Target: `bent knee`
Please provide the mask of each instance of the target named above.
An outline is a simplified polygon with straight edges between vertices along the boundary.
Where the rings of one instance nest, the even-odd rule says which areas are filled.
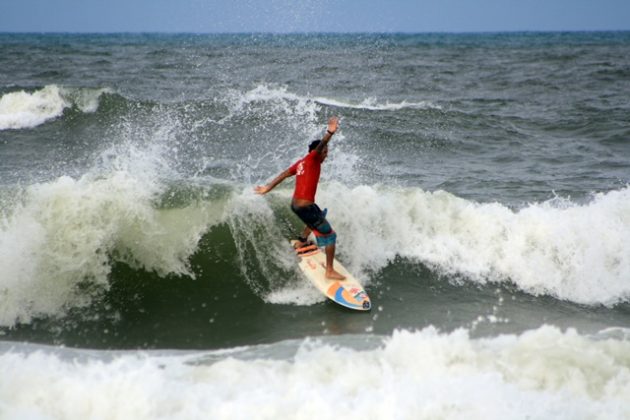
[[[315,234],[318,247],[324,247],[332,245],[335,245],[336,243],[337,236],[335,232],[332,232],[332,233],[324,235],[316,235]]]

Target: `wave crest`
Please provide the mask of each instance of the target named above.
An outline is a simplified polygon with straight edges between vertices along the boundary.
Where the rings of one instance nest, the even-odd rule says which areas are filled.
[[[180,209],[157,209],[154,205],[157,190],[121,171],[102,179],[82,178],[78,180],[65,176],[54,181],[29,187],[22,202],[0,223],[0,326],[11,326],[19,322],[28,323],[35,316],[60,316],[69,307],[79,307],[89,303],[94,293],[109,288],[108,278],[113,262],[120,261],[160,274],[193,275],[188,266],[188,259],[195,251],[202,234],[209,228],[212,212],[209,205],[192,204]]]
[[[630,298],[630,287],[627,280],[630,271],[630,188],[598,194],[587,205],[557,199],[542,203],[535,203],[516,211],[498,203],[477,203],[460,198],[444,191],[426,192],[420,189],[394,189],[382,187],[360,186],[352,189],[340,184],[331,184],[318,193],[321,203],[335,203],[330,215],[332,224],[339,233],[339,251],[354,269],[380,269],[399,256],[420,261],[450,276],[462,276],[480,283],[509,280],[522,290],[537,295],[545,294],[579,303],[612,305]]]
[[[75,106],[83,113],[93,113],[98,109],[100,96],[104,93],[111,93],[111,89],[76,89],[62,88],[56,85],[48,85],[41,89],[33,92],[20,91],[7,93],[0,97],[0,130],[32,128],[40,125],[50,120],[60,117],[66,108]]]
[[[442,107],[429,101],[411,102],[404,100],[400,102],[391,102],[379,103],[376,98],[368,98],[358,103],[322,97],[314,98],[317,103],[329,106],[354,109],[376,111],[396,111],[404,109],[418,109],[425,110],[429,109],[442,110]]]

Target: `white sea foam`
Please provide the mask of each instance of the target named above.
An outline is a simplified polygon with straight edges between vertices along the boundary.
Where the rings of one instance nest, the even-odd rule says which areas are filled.
[[[377,349],[359,350],[306,340],[291,359],[236,358],[222,352],[218,362],[209,363],[204,360],[217,360],[211,353],[164,355],[131,352],[107,357],[67,358],[57,352],[9,350],[0,355],[0,409],[4,418],[51,418],[77,419],[106,417],[142,419],[147,418],[280,419],[284,418],[335,419],[343,412],[361,418],[390,419],[526,419],[627,419],[630,415],[630,342],[612,339],[590,339],[571,330],[563,332],[553,327],[544,326],[521,334],[473,340],[464,329],[445,335],[431,327],[419,332],[397,331]]]
[[[62,88],[56,85],[49,85],[41,89],[30,93],[23,91],[6,93],[0,99],[0,130],[31,128],[61,116],[66,108],[76,106],[83,112],[89,113],[97,111],[100,96],[106,92],[110,92],[110,89],[72,89]]]
[[[555,200],[533,204],[516,211],[498,203],[481,204],[459,198],[445,191],[428,192],[415,188],[396,188],[376,186],[362,186],[350,188],[338,182],[322,185],[318,191],[318,201],[322,207],[330,207],[329,219],[338,233],[340,257],[354,270],[381,269],[398,256],[423,262],[449,275],[460,276],[478,282],[509,280],[527,293],[545,294],[580,303],[611,305],[630,298],[630,284],[627,280],[630,275],[630,188],[598,194],[587,205]]]

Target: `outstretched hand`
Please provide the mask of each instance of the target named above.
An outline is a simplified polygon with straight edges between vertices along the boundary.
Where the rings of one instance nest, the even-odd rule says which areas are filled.
[[[337,130],[338,129],[339,121],[338,117],[334,116],[329,119],[328,124],[327,131],[334,134]]]
[[[292,175],[289,169],[287,169],[280,174],[273,180],[269,184],[257,186],[254,188],[254,192],[260,195],[264,195],[270,191],[283,181],[283,180]]]
[[[260,194],[258,195],[263,195],[270,191],[270,188],[266,185],[262,185],[264,186],[256,186],[254,189],[255,193]]]

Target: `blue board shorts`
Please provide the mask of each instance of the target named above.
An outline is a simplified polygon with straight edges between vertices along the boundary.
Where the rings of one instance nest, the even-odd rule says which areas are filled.
[[[311,205],[300,207],[292,205],[291,207],[293,211],[313,232],[316,238],[318,247],[324,247],[330,245],[334,245],[336,242],[336,234],[329,223],[326,219],[326,214],[315,204],[311,204]]]

